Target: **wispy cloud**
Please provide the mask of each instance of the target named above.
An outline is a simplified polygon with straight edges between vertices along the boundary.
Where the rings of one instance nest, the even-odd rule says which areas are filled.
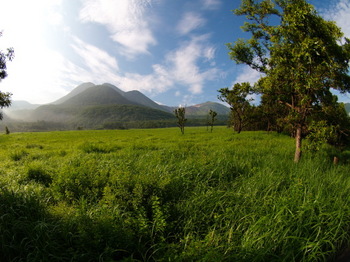
[[[321,15],[322,13],[324,17],[329,20],[335,21],[339,27],[341,27],[342,30],[346,37],[350,37],[350,2],[347,0],[341,0],[335,4],[331,5],[327,10],[321,10]]]
[[[106,73],[110,73],[114,74],[119,71],[119,67],[117,62],[115,58],[110,55],[105,51],[100,49],[95,46],[86,43],[79,39],[75,37],[74,40],[74,44],[72,44],[72,47],[75,51],[81,58],[84,62],[85,65],[89,68],[91,72],[95,72],[94,75],[105,75]]]
[[[202,26],[206,23],[206,21],[200,14],[193,12],[188,12],[186,13],[185,13],[180,21],[177,26],[177,30],[181,35],[185,35],[198,28]]]
[[[161,65],[157,64],[153,66],[153,73],[144,75],[136,73],[127,73],[123,75],[120,79],[120,87],[124,90],[137,90],[154,94],[161,93],[166,91],[174,85],[174,81],[171,76],[170,72],[165,68]]]
[[[130,90],[135,89],[143,91],[159,93],[164,92],[172,88],[178,88],[176,94],[185,93],[198,94],[202,93],[204,85],[207,81],[214,80],[219,74],[219,69],[211,66],[211,62],[215,55],[215,48],[208,43],[208,35],[204,35],[200,36],[194,37],[191,40],[184,42],[176,49],[169,52],[166,56],[164,63],[153,65],[153,73],[145,75],[130,73],[124,74],[120,81],[121,87],[126,90]],[[202,65],[206,63],[210,64],[206,68]]]
[[[201,6],[202,6],[203,9],[214,10],[218,9],[221,5],[221,1],[219,0],[201,0],[202,2]]]
[[[209,61],[214,58],[213,51],[214,48],[209,44],[207,42],[209,35],[203,35],[201,36],[193,37],[190,41],[182,43],[182,46],[173,52],[169,53],[167,57],[168,62],[171,64],[171,71],[173,74],[174,79],[180,83],[189,87],[189,91],[193,94],[200,94],[202,91],[204,83],[208,80],[212,80],[216,77],[218,70],[215,68],[210,68],[206,70],[200,68],[199,64],[205,61]]]
[[[87,0],[83,2],[83,7],[80,12],[80,20],[83,22],[93,22],[105,25],[111,34],[111,38],[121,46],[123,54],[132,57],[138,54],[149,53],[149,47],[156,44],[157,42],[151,30],[149,22],[145,14],[153,0]]]

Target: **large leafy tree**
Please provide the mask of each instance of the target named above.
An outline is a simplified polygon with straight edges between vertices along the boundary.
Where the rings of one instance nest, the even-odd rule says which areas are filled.
[[[233,12],[237,15],[245,15],[248,20],[242,27],[244,31],[251,33],[251,38],[247,40],[241,39],[234,43],[228,45],[231,59],[240,64],[246,64],[264,74],[256,85],[260,92],[267,96],[274,96],[277,102],[288,109],[288,114],[283,118],[293,126],[296,140],[296,147],[294,161],[299,162],[301,154],[302,139],[311,117],[324,106],[331,106],[333,102],[331,88],[344,92],[350,91],[350,77],[348,73],[350,57],[350,39],[344,38],[341,31],[334,22],[324,20],[306,0],[242,0],[241,6]]]
[[[14,52],[13,48],[8,48],[6,53],[0,50],[0,81],[5,78],[7,77],[7,69],[6,62],[12,60],[14,56]],[[12,94],[7,92],[0,92],[0,108],[9,107],[11,104],[11,99],[10,99]],[[0,120],[1,120],[3,116],[1,112],[0,115]],[[0,37],[2,36],[2,32],[0,32]]]

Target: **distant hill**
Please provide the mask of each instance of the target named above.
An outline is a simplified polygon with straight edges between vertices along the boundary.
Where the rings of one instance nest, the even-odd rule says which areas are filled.
[[[13,102],[15,106],[9,115],[9,119],[23,119],[22,123],[27,122],[33,122],[42,127],[47,123],[51,123],[54,128],[69,129],[78,127],[93,129],[107,127],[119,127],[128,122],[134,124],[126,126],[137,126],[136,122],[142,122],[142,126],[162,126],[176,125],[176,119],[173,112],[176,107],[171,107],[158,104],[140,92],[135,90],[126,92],[111,84],[107,83],[99,85],[89,82],[77,86],[70,93],[55,101],[49,104],[39,106],[23,101]],[[186,107],[186,116],[191,119],[198,119],[199,121],[192,121],[192,124],[198,123],[203,125],[203,119],[207,116],[210,109],[216,111],[221,121],[227,119],[230,109],[222,104],[211,102],[207,102],[197,105]]]
[[[11,106],[5,110],[11,111],[15,110],[30,109],[34,109],[40,106],[39,104],[32,104],[26,101],[18,100],[16,101],[12,101]]]
[[[215,102],[207,102],[203,103],[191,106],[186,106],[186,116],[190,118],[202,118],[207,117],[208,114],[210,110],[217,112],[217,113],[220,118],[227,118],[230,112],[230,108],[222,104]],[[165,105],[165,110],[170,112],[174,112],[174,110],[178,107],[166,107]]]
[[[187,107],[186,110],[186,114],[193,116],[199,116],[208,115],[208,112],[211,110],[215,111],[219,115],[228,115],[230,111],[231,110],[227,107],[219,103],[213,102],[206,102],[204,103],[192,106]]]
[[[11,106],[2,110],[5,115],[6,113],[6,118],[4,118],[4,120],[13,119],[29,119],[32,111],[40,106],[39,104],[32,104],[26,101],[12,101]]]

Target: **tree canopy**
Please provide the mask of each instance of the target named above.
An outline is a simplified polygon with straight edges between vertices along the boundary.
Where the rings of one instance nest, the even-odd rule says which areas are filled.
[[[251,121],[254,108],[250,103],[253,100],[249,97],[253,92],[252,88],[249,83],[245,82],[246,83],[236,83],[231,89],[227,88],[223,88],[218,91],[221,93],[218,97],[221,101],[228,103],[230,105],[231,113],[231,122],[235,131],[239,134],[245,126]]]

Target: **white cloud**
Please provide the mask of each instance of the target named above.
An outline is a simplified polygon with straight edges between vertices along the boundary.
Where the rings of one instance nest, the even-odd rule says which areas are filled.
[[[202,26],[206,23],[206,20],[203,18],[197,13],[191,12],[186,12],[180,21],[177,26],[177,30],[181,35],[185,35],[198,28]]]
[[[119,67],[117,62],[115,58],[110,55],[105,51],[98,48],[92,45],[88,44],[77,38],[74,38],[74,43],[72,46],[75,51],[83,60],[85,65],[89,68],[91,72],[94,72],[94,75],[106,77],[106,74],[114,74],[119,71]]]
[[[131,57],[133,57],[138,54],[148,53],[149,47],[156,44],[157,42],[151,31],[148,18],[145,13],[152,0],[87,0],[83,2],[83,7],[80,13],[80,20],[83,22],[95,22],[106,26],[111,34],[111,38],[116,42],[120,44],[124,55]]]
[[[204,57],[208,60],[206,61],[212,61],[215,57],[216,48],[212,46],[210,46],[206,47],[203,51],[203,53]],[[215,62],[212,63],[215,64]]]
[[[182,86],[186,88],[186,92],[190,92],[192,94],[201,94],[206,81],[214,80],[219,74],[219,70],[214,67],[209,67],[207,70],[200,67],[199,63],[211,62],[215,55],[215,48],[207,43],[209,35],[202,35],[204,36],[193,37],[190,41],[182,43],[180,47],[168,53],[163,64],[157,64],[153,65],[153,71],[151,74],[143,75],[135,73],[126,73],[120,77],[120,87],[125,90],[137,90],[156,93],[164,92],[176,86],[178,88]],[[182,93],[178,90],[176,96]]]
[[[184,107],[193,105],[193,103],[192,102],[194,97],[192,96],[194,95],[184,95],[182,99],[182,103],[179,106],[181,107],[182,106]]]
[[[233,84],[237,83],[248,82],[252,85],[260,79],[261,75],[259,72],[253,69],[252,69],[248,66],[244,66],[244,67],[234,80]]]
[[[239,83],[248,82],[252,85],[253,85],[260,79],[262,75],[257,71],[253,69],[252,69],[248,66],[244,66],[240,73],[239,73],[235,79],[232,84],[232,87],[235,83]],[[250,95],[248,95],[247,99],[252,99],[253,102],[251,103],[255,104],[259,104],[260,102],[260,95],[254,94]]]
[[[321,10],[321,12],[325,18],[325,19],[333,21],[335,21],[337,24],[342,30],[346,37],[350,37],[350,4],[349,0],[341,0],[332,6],[331,6],[326,10]]]
[[[202,0],[202,4],[201,5],[203,9],[214,10],[219,8],[221,4],[221,1],[219,0]]]
[[[136,90],[156,93],[160,93],[165,91],[174,85],[174,81],[169,73],[163,66],[157,64],[153,66],[153,70],[152,74],[144,75],[139,74],[135,73],[127,73],[122,77],[120,79],[120,87],[125,90]]]
[[[178,82],[189,87],[189,91],[193,94],[201,94],[205,81],[209,80],[213,80],[216,76],[218,72],[217,68],[212,68],[205,70],[201,69],[198,63],[202,62],[201,59],[206,60],[210,60],[214,58],[211,51],[209,56],[208,51],[214,48],[206,43],[209,35],[203,35],[198,37],[194,37],[188,42],[184,43],[180,48],[169,54],[168,53],[167,59],[171,66],[172,77]]]

